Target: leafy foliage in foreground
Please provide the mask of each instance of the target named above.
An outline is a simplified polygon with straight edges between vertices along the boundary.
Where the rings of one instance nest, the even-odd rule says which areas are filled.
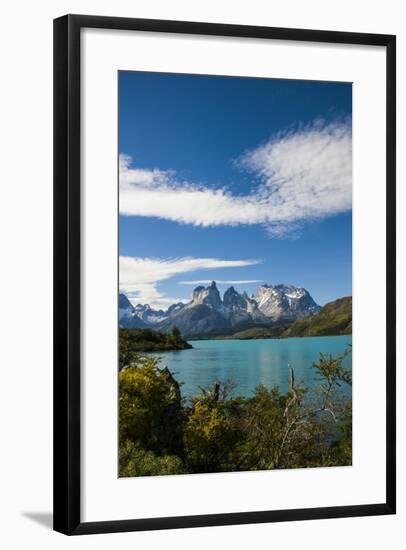
[[[343,359],[349,351],[337,357],[321,354],[319,362],[313,365],[319,384],[316,388],[310,389],[295,381],[294,372],[291,368],[289,390],[282,394],[278,387],[270,388],[259,385],[251,398],[231,397],[232,384],[217,382],[187,402],[182,399],[179,385],[167,368],[161,369],[157,358],[133,354],[119,374],[119,437],[120,443],[119,476],[136,476],[294,468],[343,465],[350,465],[352,460],[352,402],[339,396],[342,384],[351,384],[351,374],[343,365]]]

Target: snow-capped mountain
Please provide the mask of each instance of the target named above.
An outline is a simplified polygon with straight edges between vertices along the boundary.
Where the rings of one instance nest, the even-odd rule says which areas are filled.
[[[188,304],[180,303],[173,304],[166,310],[154,310],[147,304],[133,306],[124,294],[120,294],[119,302],[120,322],[120,327],[154,327],[163,331],[169,331],[176,325],[183,335],[190,336],[228,328],[244,324],[259,324],[289,321],[317,313],[320,309],[306,289],[289,285],[262,285],[251,298],[246,292],[240,293],[232,286],[226,290],[222,299],[214,280],[208,287],[199,286],[194,289],[191,300]]]
[[[228,318],[233,325],[246,321],[265,322],[268,320],[263,313],[259,310],[257,302],[253,299],[248,297],[247,293],[245,292],[241,294],[236,291],[232,285],[224,294],[223,301],[223,305],[228,314]]]
[[[119,324],[121,328],[146,328],[148,325],[136,314],[136,310],[129,300],[125,294],[119,293]]]
[[[120,295],[119,293],[119,318],[120,320],[126,317],[131,317],[133,316],[135,312],[135,308],[134,307],[128,299],[126,295],[121,293]]]
[[[185,306],[185,304],[181,303],[172,304],[167,310],[155,310],[151,308],[149,304],[139,304],[133,306],[125,294],[121,293],[119,295],[119,315],[120,327],[125,328],[142,328],[156,326],[160,324]]]
[[[137,304],[134,309],[136,315],[145,322],[152,325],[157,324],[163,321],[167,318],[167,314],[162,310],[154,310],[147,304],[141,305],[143,304]]]
[[[292,320],[316,313],[321,309],[316,303],[306,289],[289,285],[278,284],[274,286],[265,284],[258,289],[254,297],[258,305],[259,310],[268,318],[275,320]]]
[[[204,304],[215,309],[222,309],[222,301],[218,289],[214,280],[209,287],[205,288],[204,286],[199,286],[194,289],[192,296],[192,300],[187,307],[194,307],[198,305]]]

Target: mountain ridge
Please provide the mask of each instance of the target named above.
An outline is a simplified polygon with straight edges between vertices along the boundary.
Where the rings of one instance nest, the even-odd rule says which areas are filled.
[[[324,305],[319,312],[307,317],[299,319],[288,325],[282,325],[270,327],[253,327],[222,336],[220,335],[216,338],[235,339],[239,339],[243,340],[250,339],[283,338],[295,337],[318,336],[331,336],[352,334],[352,296],[337,299]]]
[[[262,325],[271,323],[292,322],[319,312],[321,308],[314,300],[308,291],[302,287],[281,284],[275,285],[263,284],[250,298],[246,292],[239,293],[232,285],[225,291],[222,299],[215,281],[206,287],[198,286],[193,290],[191,300],[185,304],[181,302],[172,305],[166,310],[154,310],[147,304],[133,306],[124,293],[119,295],[119,320],[121,328],[132,328],[132,322],[135,328],[153,327],[164,332],[169,332],[176,326],[183,335],[190,336],[212,332],[244,324]]]

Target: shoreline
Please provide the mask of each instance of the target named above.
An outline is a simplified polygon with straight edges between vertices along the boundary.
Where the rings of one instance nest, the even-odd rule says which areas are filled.
[[[333,334],[311,335],[284,336],[276,337],[268,337],[246,338],[221,337],[222,336],[211,338],[186,338],[187,342],[206,341],[219,341],[230,340],[241,341],[264,340],[286,340],[298,338],[310,338],[331,337],[348,336],[352,336],[352,333],[344,333],[340,334]]]

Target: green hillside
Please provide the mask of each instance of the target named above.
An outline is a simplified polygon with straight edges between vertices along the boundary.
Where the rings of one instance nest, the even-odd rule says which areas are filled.
[[[193,348],[190,344],[182,338],[180,331],[175,326],[171,333],[164,333],[148,328],[120,329],[119,334],[120,358],[120,367],[128,364],[135,354],[142,352],[180,350]]]
[[[281,338],[283,334],[286,329],[286,324],[281,326],[267,327],[254,327],[243,330],[236,332],[231,335],[221,337],[224,339],[247,339],[245,340],[254,339],[277,338]]]
[[[285,330],[282,335],[284,337],[307,336],[339,335],[352,333],[352,297],[343,297],[327,304],[316,314],[309,317],[303,318],[296,321]]]
[[[319,313],[298,320],[288,325],[283,325],[268,327],[252,327],[235,332],[229,335],[218,336],[218,338],[237,339],[252,339],[275,338],[310,336],[320,336],[350,334],[352,333],[352,297],[343,297],[327,304],[321,309]]]

